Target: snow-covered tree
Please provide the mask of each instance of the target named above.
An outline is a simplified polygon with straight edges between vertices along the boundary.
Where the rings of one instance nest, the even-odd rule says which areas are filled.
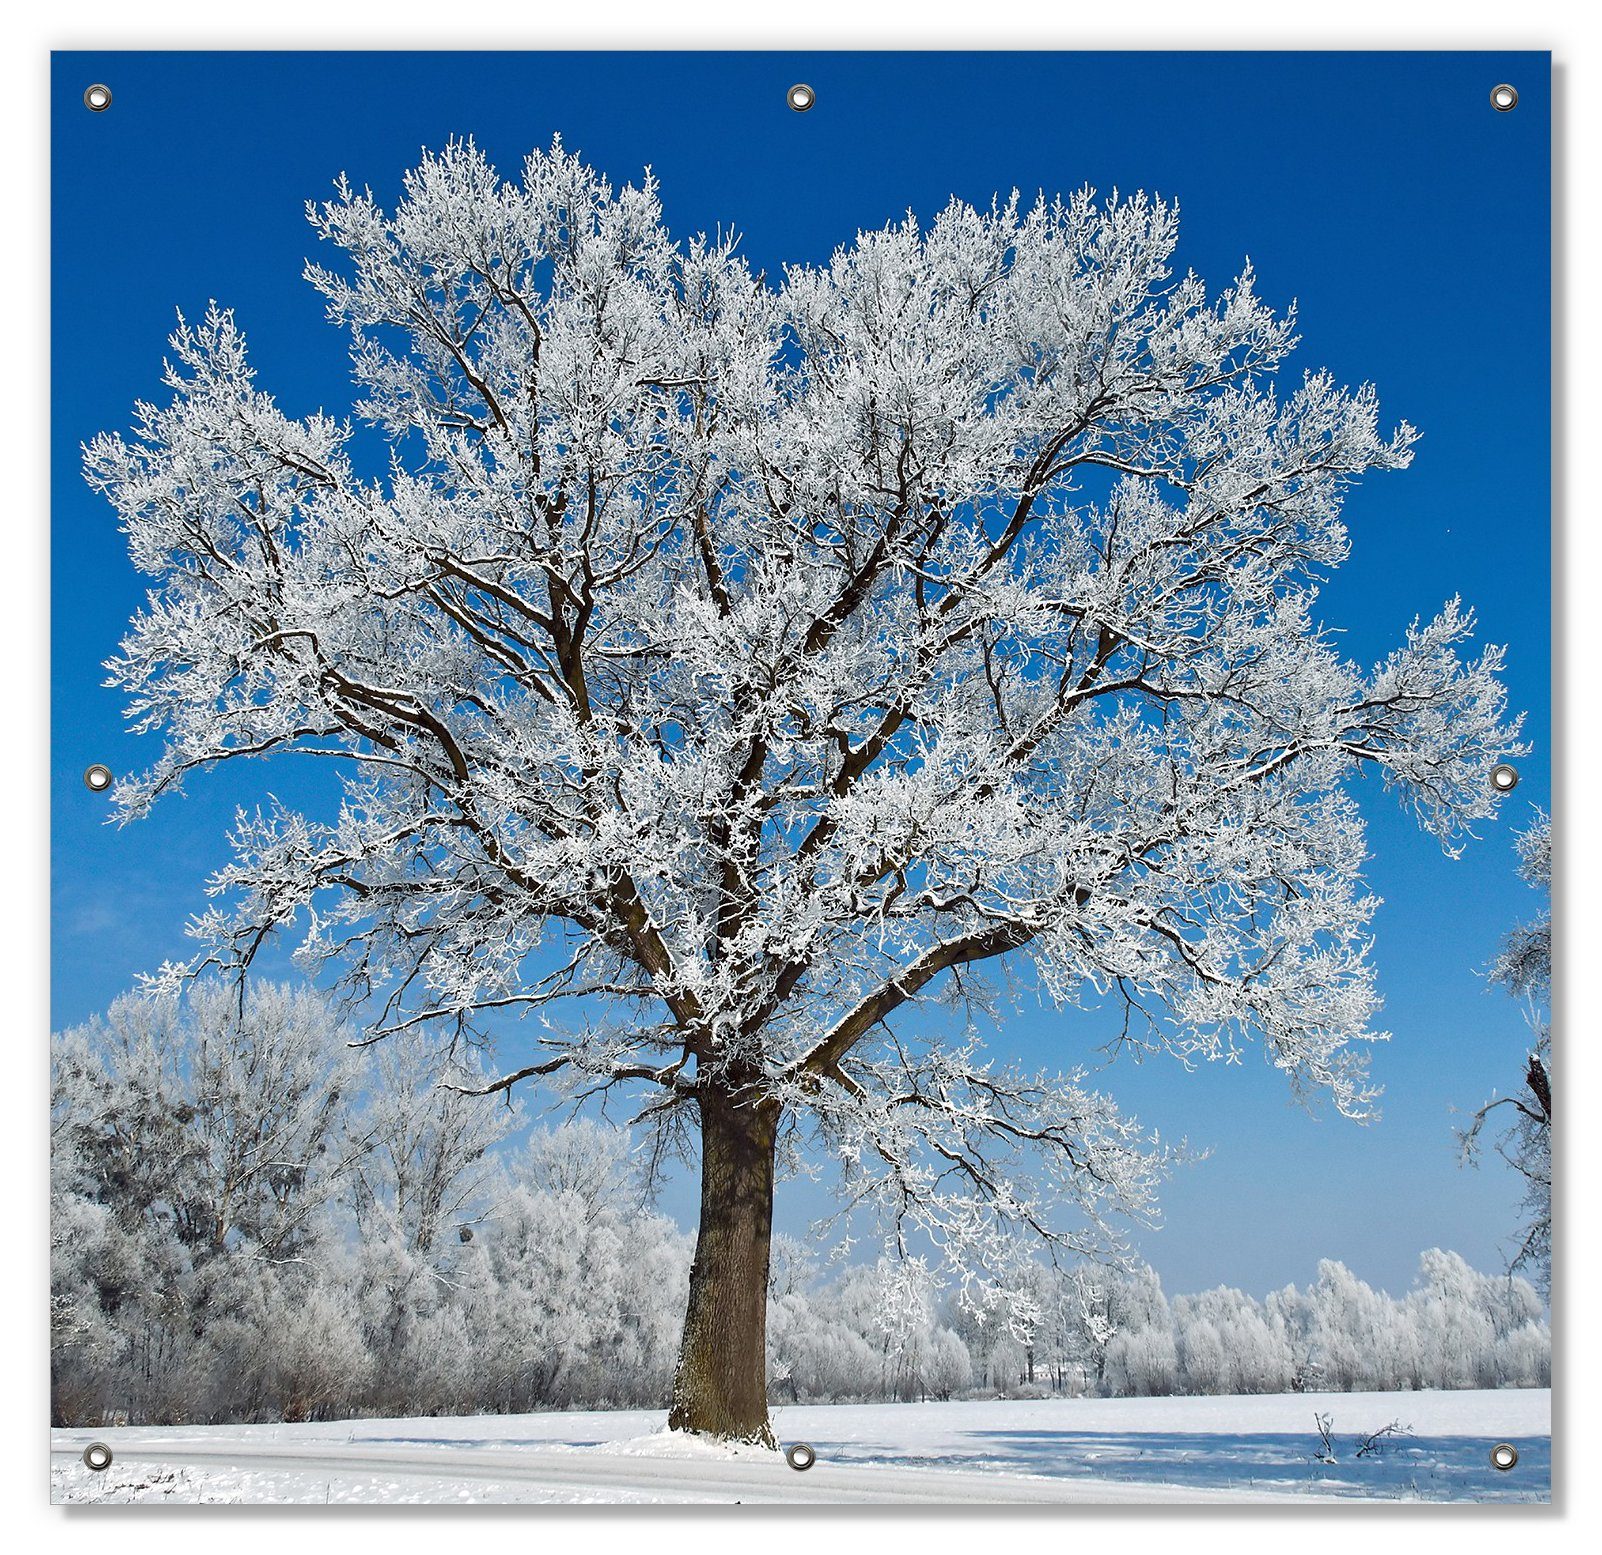
[[[1476,1161],[1484,1128],[1498,1108],[1509,1108],[1512,1120],[1496,1141],[1497,1152],[1522,1176],[1524,1221],[1509,1269],[1530,1272],[1543,1294],[1551,1295],[1551,1130],[1554,1101],[1551,1032],[1552,920],[1550,902],[1552,859],[1551,820],[1539,812],[1535,822],[1518,837],[1519,873],[1526,883],[1547,895],[1546,910],[1536,919],[1509,932],[1490,968],[1492,979],[1526,1002],[1533,1041],[1525,1057],[1525,1069],[1519,1089],[1484,1103],[1460,1137],[1465,1159]]]
[[[1408,1298],[1422,1359],[1422,1369],[1428,1385],[1446,1388],[1470,1388],[1494,1386],[1495,1327],[1484,1299],[1484,1280],[1457,1254],[1434,1248],[1422,1254],[1418,1279]]]
[[[1189,1393],[1220,1394],[1238,1391],[1231,1384],[1231,1359],[1219,1324],[1215,1319],[1182,1298],[1174,1307],[1180,1385]]]
[[[1270,1323],[1261,1305],[1243,1292],[1223,1287],[1197,1295],[1177,1297],[1172,1305],[1178,1347],[1181,1385],[1185,1392],[1242,1394],[1287,1391],[1293,1374],[1292,1352],[1283,1332]]]
[[[171,1224],[181,1242],[202,1259],[241,1241],[267,1258],[288,1259],[306,1242],[318,1213],[350,1166],[350,1148],[338,1137],[343,1094],[353,1079],[353,1060],[323,1000],[310,990],[254,983],[244,990],[199,984],[182,995],[131,993],[114,1000],[105,1015],[58,1036],[53,1047],[53,1106],[56,1146],[75,1162],[87,1194],[110,1207],[125,1224],[154,1218]]]
[[[1179,1358],[1171,1309],[1156,1272],[1141,1266],[1122,1277],[1110,1279],[1108,1303],[1112,1332],[1104,1350],[1102,1384],[1113,1395],[1143,1396],[1172,1394],[1177,1387]]]
[[[1110,1340],[1104,1360],[1104,1383],[1109,1393],[1119,1396],[1167,1396],[1177,1391],[1179,1359],[1173,1328],[1167,1324],[1119,1330]]]
[[[1386,1326],[1387,1297],[1358,1278],[1347,1266],[1336,1260],[1324,1259],[1318,1264],[1317,1281],[1308,1290],[1306,1316],[1312,1358],[1318,1368],[1319,1386],[1346,1392],[1366,1386],[1374,1373],[1377,1355]]]
[[[605,1162],[616,1162],[611,1139],[580,1125],[572,1141],[561,1140],[561,1129],[536,1140],[532,1162],[518,1162],[457,1267],[471,1343],[484,1371],[482,1385],[496,1409],[517,1410],[568,1405],[578,1400],[617,1405],[659,1402],[666,1394],[675,1350],[676,1314],[684,1298],[688,1259],[683,1236],[669,1220],[640,1210],[628,1172],[606,1173]],[[584,1186],[541,1187],[541,1166],[555,1156],[577,1164],[598,1144],[602,1151],[580,1174]]]
[[[971,1360],[967,1348],[953,1328],[943,1325],[934,1329],[929,1338],[921,1365],[920,1380],[925,1395],[944,1401],[965,1390],[972,1384]]]
[[[345,1287],[308,1264],[272,1265],[240,1255],[217,1260],[205,1267],[197,1294],[204,1317],[193,1355],[185,1367],[175,1369],[168,1419],[298,1420],[328,1418],[347,1411],[374,1375],[373,1355],[365,1345],[358,1308]]]
[[[569,1193],[576,1196],[592,1219],[607,1208],[620,1208],[625,1200],[639,1201],[640,1196],[633,1184],[630,1138],[626,1133],[580,1117],[553,1129],[534,1130],[525,1144],[519,1162],[519,1174],[538,1190],[551,1195]]]
[[[1099,1376],[1102,1356],[1111,1331],[1102,1318],[1104,1303],[1100,1283],[1083,1264],[1069,1269],[1037,1262],[1030,1271],[1031,1307],[1036,1316],[1027,1326],[1023,1376],[1028,1383],[1036,1381],[1036,1372],[1058,1392],[1083,1386],[1090,1378]]]
[[[1533,1387],[1549,1387],[1551,1383],[1551,1334],[1545,1324],[1538,1320],[1530,1320],[1498,1338],[1496,1345],[1496,1373],[1499,1386],[1520,1388]]]
[[[882,1373],[880,1354],[875,1344],[850,1324],[832,1290],[812,1293],[795,1290],[773,1298],[768,1310],[769,1374],[773,1394],[797,1402],[806,1397],[833,1402],[867,1397],[878,1389]]]
[[[240,814],[198,930],[205,960],[245,967],[268,935],[298,922],[307,970],[337,965],[380,1036],[434,1021],[485,1034],[509,1011],[542,1014],[497,1085],[543,1080],[574,1096],[630,1086],[663,1140],[698,1139],[704,1192],[671,1423],[768,1441],[763,1328],[778,1146],[811,1129],[845,1168],[845,1192],[923,1240],[984,1299],[1023,1253],[1016,1229],[1104,1252],[1120,1215],[1147,1216],[1161,1156],[1065,1052],[1062,1073],[1027,1074],[904,1014],[935,996],[973,1009],[984,968],[1012,967],[1054,1002],[1109,995],[1129,1010],[1128,1037],[1192,1061],[1233,1057],[1253,1037],[1297,1092],[1363,1115],[1373,998],[1356,776],[1371,770],[1449,847],[1495,806],[1487,769],[1517,748],[1495,647],[1469,652],[1474,617],[1454,599],[1371,669],[1344,659],[1319,613],[1319,579],[1347,555],[1342,499],[1359,476],[1408,463],[1414,430],[1381,431],[1375,394],[1315,371],[1277,387],[1295,324],[1259,299],[1250,266],[1219,293],[1175,266],[1177,207],[1144,194],[966,205],[859,234],[824,263],[754,275],[730,238],[672,240],[652,180],[618,189],[556,143],[508,182],[460,141],[411,170],[393,211],[343,179],[309,218],[336,257],[307,273],[350,338],[362,432],[339,416],[287,414],[256,383],[234,315],[215,306],[175,333],[164,405],[140,403],[132,439],[102,434],[85,450],[88,480],[113,503],[151,592],[110,667],[137,729],[161,736],[163,753],[114,795],[126,820],[220,761],[295,753],[346,772],[341,802],[304,814],[275,799]]]
[[[813,1247],[803,1240],[783,1233],[777,1233],[772,1237],[769,1265],[769,1294],[777,1299],[805,1291],[813,1282],[817,1273],[817,1256]]]
[[[202,1419],[215,1407],[242,1419],[313,1413],[335,1393],[345,1398],[366,1364],[359,1345],[334,1342],[351,1327],[346,1303],[323,1288],[317,1265],[338,1247],[329,1210],[359,1151],[346,1128],[356,1065],[324,1000],[308,989],[253,983],[242,989],[198,984],[181,994],[130,993],[115,1000],[105,1015],[55,1037],[52,1046],[52,1270],[58,1407],[86,1384],[146,1418]]]
[[[485,1156],[520,1121],[518,1108],[489,1108],[461,1092],[482,1078],[476,1055],[431,1041],[425,1032],[411,1031],[386,1040],[376,1054],[366,1089],[367,1102],[352,1126],[358,1136],[352,1141],[354,1206],[364,1240],[397,1239],[418,1254],[429,1255],[440,1238],[452,1235],[471,1218],[466,1209],[480,1199],[491,1171]]]

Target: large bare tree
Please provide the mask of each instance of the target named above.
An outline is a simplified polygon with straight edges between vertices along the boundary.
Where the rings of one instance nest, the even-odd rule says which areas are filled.
[[[1381,431],[1374,393],[1314,372],[1274,388],[1294,327],[1257,298],[1250,268],[1219,294],[1172,268],[1177,209],[1148,197],[950,205],[925,229],[910,217],[779,276],[753,275],[730,238],[670,239],[653,182],[617,189],[557,144],[503,182],[471,143],[454,143],[410,172],[392,213],[346,182],[307,215],[338,259],[306,272],[351,340],[360,423],[287,415],[255,385],[234,316],[215,307],[174,335],[167,405],[140,404],[132,439],[101,435],[87,449],[88,479],[113,502],[152,590],[111,667],[137,728],[164,736],[162,756],[115,792],[126,819],[218,761],[292,753],[345,768],[343,800],[311,815],[273,801],[239,816],[195,961],[245,966],[270,934],[298,922],[307,967],[337,966],[377,1037],[432,1020],[498,1036],[506,1086],[537,1079],[568,1097],[631,1087],[664,1140],[699,1138],[702,1212],[671,1423],[771,1442],[764,1388],[764,1305],[776,1162],[814,1133],[855,1205],[878,1204],[898,1236],[938,1250],[982,1301],[999,1288],[1024,1230],[1091,1251],[1149,1208],[1163,1153],[1065,1058],[1068,1073],[1032,1074],[982,1056],[971,1024],[909,1018],[909,1007],[941,996],[971,1008],[988,967],[1060,1003],[1105,997],[1127,1012],[1124,1038],[1198,1062],[1256,1040],[1297,1091],[1361,1115],[1372,1098],[1363,1056],[1373,1010],[1362,824],[1348,781],[1371,770],[1448,846],[1495,806],[1486,771],[1515,747],[1494,647],[1468,654],[1473,618],[1454,600],[1371,669],[1344,660],[1319,617],[1318,579],[1348,553],[1341,501],[1356,476],[1407,464],[1413,430]]]

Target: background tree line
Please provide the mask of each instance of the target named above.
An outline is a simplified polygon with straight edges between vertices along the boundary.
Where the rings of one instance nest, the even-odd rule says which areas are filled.
[[[56,1423],[200,1422],[666,1405],[671,1389],[693,1240],[652,1210],[627,1131],[580,1119],[511,1140],[519,1110],[450,1088],[475,1079],[472,1057],[403,1035],[357,1055],[318,994],[261,983],[245,990],[196,986],[186,997],[126,995],[99,1018],[54,1038],[52,1074],[52,1384]],[[1394,1299],[1326,1260],[1313,1284],[1257,1299],[1227,1288],[1168,1300],[1152,1271],[1033,1265],[981,1319],[918,1258],[830,1267],[808,1243],[776,1238],[769,1294],[769,1389],[774,1402],[1047,1395],[1546,1385],[1551,1343],[1540,1300],[1525,1279],[1481,1276],[1453,1253],[1426,1252],[1413,1291]]]

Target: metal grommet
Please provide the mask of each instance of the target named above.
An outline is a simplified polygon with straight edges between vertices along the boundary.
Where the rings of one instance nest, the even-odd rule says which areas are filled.
[[[94,83],[87,87],[83,95],[85,106],[94,112],[104,112],[112,103],[112,94],[110,88],[102,83]]]
[[[796,112],[806,112],[815,105],[816,95],[815,90],[805,83],[796,83],[789,88],[786,94],[786,100],[789,107]]]
[[[97,763],[89,766],[83,774],[85,785],[93,792],[100,793],[109,789],[113,782],[113,774],[107,766]]]
[[[95,1472],[104,1472],[113,1462],[113,1455],[110,1447],[101,1442],[91,1442],[83,1451],[82,1460],[89,1469]]]
[[[1517,1450],[1511,1443],[1498,1443],[1491,1449],[1490,1460],[1493,1467],[1500,1471],[1509,1471],[1517,1464],[1519,1455]]]
[[[805,1471],[811,1468],[816,1460],[816,1452],[809,1444],[798,1442],[792,1444],[785,1449],[785,1456],[790,1466],[797,1471]]]
[[[1518,92],[1511,84],[1501,83],[1492,88],[1490,95],[1491,104],[1498,112],[1508,112],[1515,108],[1518,102]]]
[[[1493,767],[1489,775],[1491,787],[1500,794],[1510,794],[1520,781],[1520,774],[1513,765],[1502,763]]]

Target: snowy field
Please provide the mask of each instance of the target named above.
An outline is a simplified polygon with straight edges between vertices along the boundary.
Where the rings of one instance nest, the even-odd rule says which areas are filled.
[[[815,1468],[797,1473],[775,1454],[664,1435],[659,1411],[621,1411],[233,1427],[60,1430],[52,1433],[52,1499],[58,1502],[791,1503],[966,1502],[1001,1504],[1253,1501],[1315,1499],[1546,1501],[1550,1498],[1550,1391],[1437,1392],[780,1407],[773,1414],[782,1441],[807,1441],[819,1452]],[[104,1440],[117,1455],[110,1470],[93,1474],[78,1457],[90,1440]],[[1491,1467],[1488,1449],[1501,1440],[1515,1444],[1520,1460],[1509,1473]],[[1314,1412],[1332,1416],[1333,1463],[1321,1462]],[[1360,1438],[1394,1422],[1407,1429],[1359,1458]]]

